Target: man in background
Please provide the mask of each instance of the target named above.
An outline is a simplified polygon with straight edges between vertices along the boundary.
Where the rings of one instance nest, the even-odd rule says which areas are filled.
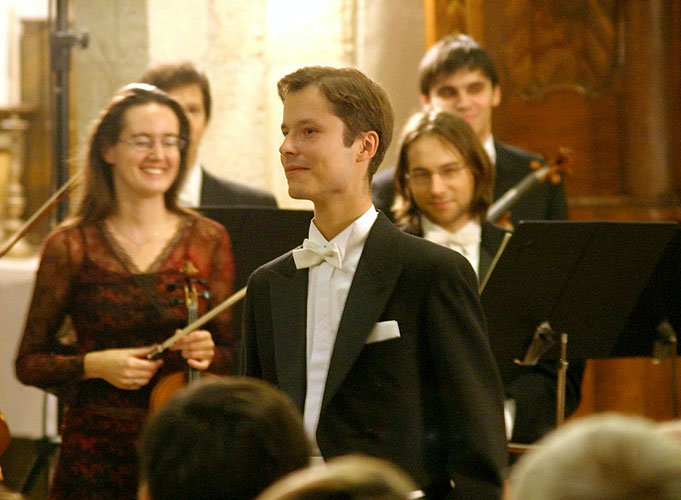
[[[484,283],[493,261],[509,233],[486,220],[486,213],[491,200],[494,171],[475,133],[469,124],[457,115],[446,111],[417,112],[409,121],[404,129],[395,179],[397,193],[394,213],[396,225],[405,231],[445,246],[462,254],[477,273],[480,282]],[[540,360],[536,366],[522,367],[516,375],[505,380],[507,437],[512,441],[520,443],[533,443],[556,425],[556,409],[557,367],[554,361]],[[565,399],[565,409],[568,416],[576,410],[580,402],[584,360],[571,360],[567,372]]]
[[[210,118],[212,100],[207,76],[192,63],[187,61],[156,64],[150,67],[141,77],[141,81],[155,86],[168,93],[181,104],[190,122],[190,143],[187,157],[188,173],[183,186],[178,195],[181,205],[189,207],[230,206],[250,206],[277,207],[276,201],[272,194],[242,184],[221,179],[209,173],[198,161],[198,152],[202,136]]]
[[[499,198],[532,171],[529,163],[533,160],[542,160],[539,156],[495,140],[492,134],[492,111],[501,102],[501,91],[497,69],[488,52],[469,36],[460,34],[443,38],[427,51],[420,64],[419,73],[421,105],[424,111],[439,110],[454,112],[466,120],[473,128],[495,168],[494,201]],[[517,201],[510,209],[511,223],[515,226],[521,220],[558,220],[567,218],[567,204],[563,184],[542,183],[536,186]],[[390,216],[394,199],[393,168],[377,174],[372,185],[373,199],[376,206]]]

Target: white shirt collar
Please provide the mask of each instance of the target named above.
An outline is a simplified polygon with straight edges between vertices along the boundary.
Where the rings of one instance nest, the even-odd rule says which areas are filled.
[[[493,136],[490,134],[487,139],[483,144],[483,147],[487,153],[490,160],[493,165],[497,164],[496,163],[496,149],[495,149]]]
[[[178,204],[183,207],[199,207],[201,203],[200,199],[202,184],[202,171],[199,162],[197,162],[189,168],[183,184],[178,193]]]
[[[477,217],[469,221],[456,232],[452,232],[436,224],[423,215],[420,218],[424,238],[435,243],[445,246],[462,254],[469,262],[478,275],[479,269],[481,234],[481,225]]]
[[[332,242],[336,244],[340,251],[343,264],[343,271],[354,272],[357,263],[349,268],[345,257],[355,248],[363,244],[378,216],[378,212],[373,205],[362,215],[353,221],[350,225],[329,241],[327,241],[315,225],[314,220],[310,222],[309,239],[316,243],[323,245]]]

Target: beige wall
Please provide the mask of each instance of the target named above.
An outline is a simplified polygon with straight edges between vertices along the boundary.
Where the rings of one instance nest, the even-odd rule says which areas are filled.
[[[78,137],[78,144],[71,149],[80,151],[87,137],[91,123],[116,90],[122,86],[133,81],[141,74],[148,64],[148,26],[145,3],[138,0],[73,0],[71,12],[76,32],[87,30],[90,35],[89,46],[84,50],[78,49],[72,51],[71,105]]]
[[[286,73],[304,65],[312,64],[357,66],[386,87],[395,108],[397,119],[396,136],[405,119],[418,105],[415,70],[424,48],[422,1],[417,0],[149,0],[142,2],[136,0],[73,0],[77,28],[91,31],[91,45],[89,50],[74,52],[79,138],[86,138],[86,127],[115,88],[135,79],[148,63],[176,59],[192,59],[205,69],[211,81],[214,104],[213,114],[199,153],[202,163],[215,174],[274,192],[283,207],[308,207],[307,203],[291,200],[286,193],[286,182],[280,168],[277,149],[280,142],[281,104],[276,94],[276,81]],[[385,165],[393,162],[395,152],[391,147]]]

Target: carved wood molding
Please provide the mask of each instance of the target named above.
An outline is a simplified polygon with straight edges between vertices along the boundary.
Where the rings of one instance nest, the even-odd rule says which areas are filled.
[[[508,78],[507,84],[514,92],[526,98],[537,98],[553,90],[570,89],[586,95],[598,95],[613,85],[618,67],[622,64],[622,23],[621,2],[612,0],[507,0],[503,11],[505,36],[507,43],[504,49],[505,56],[503,60]]]
[[[503,55],[498,62],[506,77],[505,89],[526,98],[538,98],[551,91],[568,89],[586,95],[599,95],[613,85],[618,69],[624,62],[622,0],[506,0],[502,2],[475,0],[425,0],[427,46],[446,35],[459,32],[470,34],[484,46],[485,23],[493,22],[502,31],[504,44]]]

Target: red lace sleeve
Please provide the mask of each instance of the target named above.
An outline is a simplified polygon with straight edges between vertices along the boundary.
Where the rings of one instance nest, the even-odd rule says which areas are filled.
[[[68,356],[55,354],[56,336],[67,314],[72,281],[77,265],[74,261],[74,253],[78,253],[78,230],[59,230],[49,236],[45,242],[23,335],[18,351],[15,368],[17,377],[22,383],[35,386],[63,397],[75,387],[83,374],[83,356]],[[80,246],[82,252],[82,242]]]
[[[220,227],[220,236],[211,259],[211,270],[209,288],[212,294],[210,302],[210,309],[224,301],[233,293],[234,275],[234,266],[230,240],[226,231]],[[231,311],[227,310],[219,315],[206,326],[211,333],[216,347],[214,359],[209,370],[214,373],[227,374],[233,374],[235,369],[235,343],[232,325],[233,317]]]

